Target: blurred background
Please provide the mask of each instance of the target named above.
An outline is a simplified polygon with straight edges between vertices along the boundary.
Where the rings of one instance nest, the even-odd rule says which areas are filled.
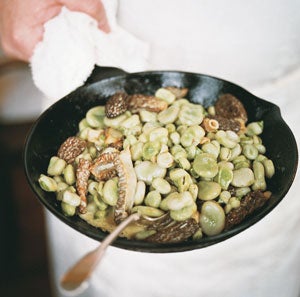
[[[5,59],[0,48],[0,166],[0,187],[1,191],[0,198],[1,203],[0,210],[0,296],[10,297],[19,296],[41,296],[48,297],[52,296],[50,287],[49,266],[47,259],[47,252],[44,219],[42,206],[34,196],[28,184],[24,173],[22,156],[24,143],[29,129],[42,110],[43,95],[37,90],[33,84],[28,64]]]

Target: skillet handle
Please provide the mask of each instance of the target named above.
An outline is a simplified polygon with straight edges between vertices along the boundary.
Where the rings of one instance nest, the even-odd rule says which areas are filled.
[[[112,67],[103,67],[95,66],[94,70],[93,71],[87,80],[85,84],[86,85],[93,83],[94,83],[103,79],[113,77],[115,76],[127,74],[128,73],[123,70],[118,68]]]

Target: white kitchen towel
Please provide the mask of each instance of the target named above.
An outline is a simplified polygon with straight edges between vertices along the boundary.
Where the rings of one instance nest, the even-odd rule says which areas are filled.
[[[32,76],[35,84],[47,97],[46,105],[50,104],[66,95],[80,86],[83,85],[91,73],[95,65],[117,67],[129,72],[133,72],[145,70],[148,64],[147,60],[149,52],[148,45],[120,27],[116,21],[117,0],[102,0],[105,7],[111,30],[109,34],[105,33],[98,29],[97,22],[92,18],[84,13],[71,11],[64,7],[62,8],[61,13],[46,23],[43,39],[35,48],[31,61]]]

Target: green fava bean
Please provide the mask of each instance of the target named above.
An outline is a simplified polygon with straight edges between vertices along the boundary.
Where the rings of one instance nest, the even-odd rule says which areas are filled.
[[[184,221],[190,218],[197,210],[197,205],[194,203],[191,204],[191,205],[181,208],[183,209],[177,210],[171,210],[170,212],[170,216],[173,220],[178,221]]]
[[[117,202],[118,198],[118,185],[116,181],[114,180],[109,180],[105,182],[103,189],[103,195],[102,200],[107,204],[111,206],[115,206]]]
[[[141,215],[145,216],[154,217],[159,217],[163,215],[164,213],[164,211],[160,209],[148,206],[144,206],[140,205],[132,208],[132,213],[137,212]]]
[[[211,236],[216,235],[222,232],[225,226],[225,213],[223,209],[217,202],[213,201],[206,201],[202,206],[201,210],[200,219],[200,223],[202,230],[206,235]]]
[[[97,106],[88,110],[88,111],[86,114],[86,121],[90,127],[97,128],[103,128],[104,126],[105,108],[104,106]]]
[[[233,178],[233,171],[230,169],[224,166],[220,168],[218,173],[215,179],[216,179],[216,182],[218,182],[223,190],[227,190]]]
[[[189,187],[192,183],[192,179],[188,172],[183,169],[176,168],[176,169],[171,170],[170,174],[170,178],[174,183],[180,192],[182,192],[187,191]]]
[[[64,202],[62,202],[61,205],[62,210],[64,214],[64,215],[68,216],[72,216],[75,215],[76,211],[76,207]]]
[[[67,164],[65,160],[59,158],[59,157],[54,156],[52,157],[51,158],[48,166],[47,173],[48,175],[55,176],[61,175]]]
[[[233,178],[231,184],[236,187],[247,187],[251,186],[254,182],[254,175],[253,171],[249,168],[239,168],[241,169],[234,170],[233,173]]]
[[[162,178],[154,178],[152,184],[152,185],[159,193],[163,194],[167,194],[171,192],[171,184],[170,186],[169,182]]]
[[[207,178],[212,178],[217,175],[218,171],[218,165],[216,160],[213,155],[207,153],[204,153],[197,155],[194,161],[192,166],[194,170],[199,176]]]
[[[191,104],[184,104],[183,106],[182,104],[178,117],[181,124],[190,126],[195,125],[200,125],[203,120],[204,115],[203,112],[203,108],[201,105]]]
[[[212,200],[219,196],[221,192],[221,187],[218,183],[209,181],[200,181],[198,184],[198,198],[205,201],[210,200]]]
[[[150,191],[146,196],[146,197],[144,201],[146,205],[151,207],[158,208],[161,202],[161,195],[158,191],[154,190],[155,191]]]
[[[144,159],[145,160],[150,160],[159,153],[161,146],[159,142],[157,141],[151,141],[153,142],[148,142],[144,144],[142,152],[142,156]]]
[[[163,124],[166,125],[166,124],[170,124],[175,122],[178,116],[180,108],[176,106],[171,106],[165,110],[160,112],[157,117],[158,121]]]
[[[54,179],[47,176],[43,174],[41,174],[38,181],[40,186],[44,191],[51,192],[56,192],[57,190],[57,183]]]
[[[158,164],[150,162],[151,161],[144,161],[139,164],[135,166],[135,170],[137,177],[138,180],[142,180],[143,181],[147,184],[151,184],[152,180],[157,177],[164,177],[166,173],[166,168],[163,168],[158,165]]]

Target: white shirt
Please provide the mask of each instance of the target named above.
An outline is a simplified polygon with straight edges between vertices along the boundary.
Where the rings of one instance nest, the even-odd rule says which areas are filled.
[[[300,121],[297,111],[300,107],[298,97],[300,81],[300,2],[296,0],[241,1],[237,0],[150,0],[119,0],[118,23],[129,31],[150,44],[150,69],[182,70],[209,74],[226,79],[241,85],[253,93],[278,105],[281,109],[282,115],[295,134],[298,144]],[[233,297],[298,297],[300,293],[300,201],[299,197],[300,185],[299,176],[296,176],[295,182],[282,202],[268,215],[249,229],[219,244],[202,249],[180,253],[158,254],[133,252],[113,247],[108,249],[105,257],[91,278],[90,287],[79,296],[92,296],[113,297],[117,296],[170,297],[182,296]],[[81,234],[62,223],[47,212],[48,234],[53,271],[54,286],[59,296],[66,296],[58,290],[59,279],[68,267],[89,251],[98,246],[99,243]]]

